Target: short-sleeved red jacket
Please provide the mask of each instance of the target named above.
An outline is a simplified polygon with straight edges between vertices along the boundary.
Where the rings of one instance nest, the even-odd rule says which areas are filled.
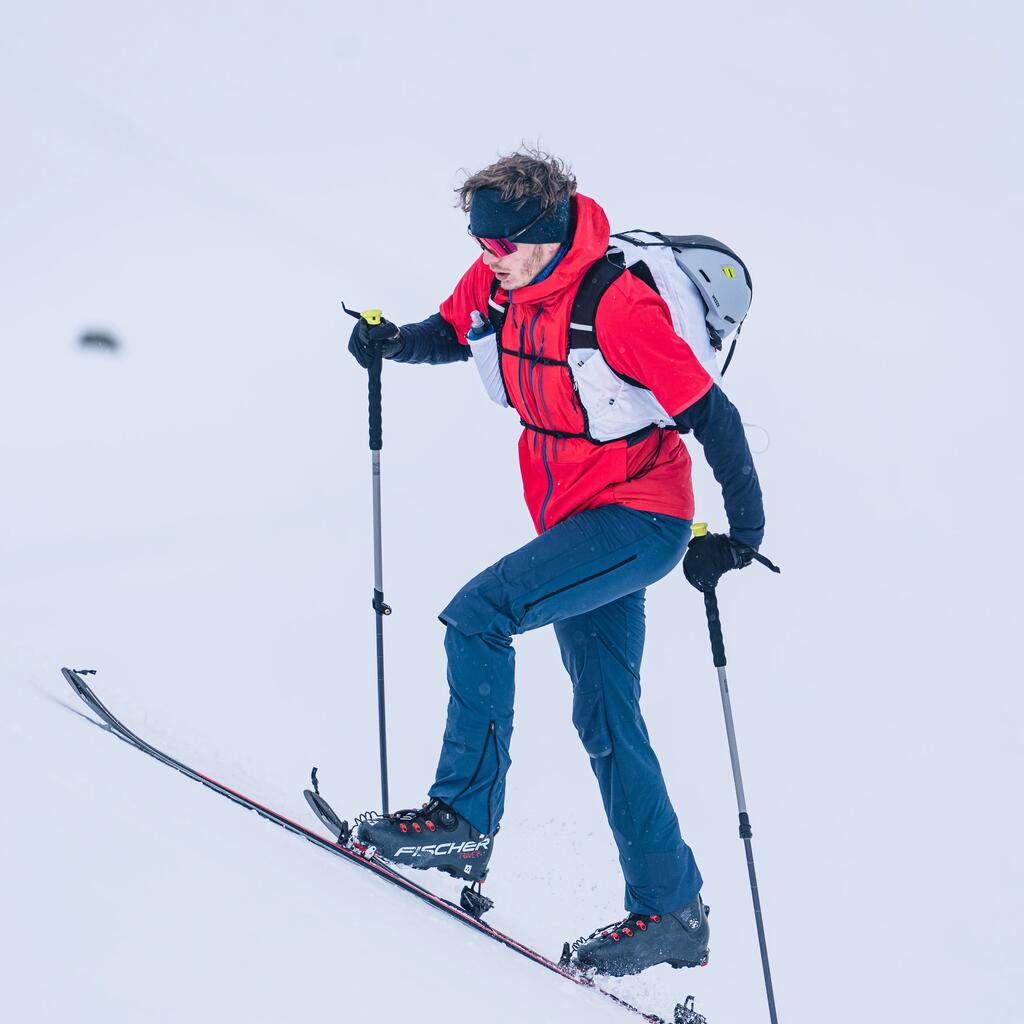
[[[508,294],[499,289],[494,300],[507,306],[501,347],[516,350],[515,357],[502,357],[502,374],[508,399],[524,421],[552,432],[546,434],[525,427],[518,446],[526,502],[539,533],[575,513],[611,503],[692,520],[694,509],[689,455],[677,431],[657,429],[634,444],[624,439],[598,445],[584,438],[553,436],[585,432],[583,412],[567,365],[569,312],[581,278],[594,261],[603,256],[609,244],[609,223],[600,205],[581,194],[573,199],[574,234],[572,244],[548,278]],[[594,324],[601,354],[614,371],[647,387],[670,416],[678,415],[708,392],[713,382],[684,340],[675,333],[667,305],[650,287],[629,273],[623,273],[603,295]],[[493,277],[481,258],[471,266],[439,310],[464,342],[474,309],[486,314]]]

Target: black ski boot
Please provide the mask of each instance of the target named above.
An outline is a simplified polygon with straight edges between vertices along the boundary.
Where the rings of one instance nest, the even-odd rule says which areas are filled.
[[[707,919],[708,910],[698,895],[692,902],[677,912],[663,915],[631,914],[623,921],[598,930],[586,939],[576,943],[570,963],[580,971],[616,976],[636,974],[658,964],[666,963],[674,968],[704,966],[708,961],[709,926]]]
[[[397,811],[386,816],[370,814],[357,819],[356,835],[360,843],[373,847],[381,857],[396,864],[419,869],[434,868],[468,881],[483,881],[487,874],[487,867],[492,850],[493,835],[482,833],[441,800],[434,798],[420,808]]]

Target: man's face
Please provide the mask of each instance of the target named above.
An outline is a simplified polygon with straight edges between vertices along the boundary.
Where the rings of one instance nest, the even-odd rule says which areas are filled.
[[[500,258],[485,250],[482,255],[484,263],[495,275],[501,288],[508,291],[526,286],[548,265],[558,252],[561,243],[532,244],[516,242],[516,252]]]

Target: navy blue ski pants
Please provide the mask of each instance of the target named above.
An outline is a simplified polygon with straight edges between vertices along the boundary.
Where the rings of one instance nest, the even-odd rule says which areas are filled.
[[[690,521],[615,505],[576,513],[485,570],[464,586],[439,617],[445,625],[450,697],[444,740],[431,796],[444,800],[482,832],[493,832],[501,819],[513,721],[514,667],[513,636],[552,623],[573,685],[573,719],[596,775],[626,883],[625,909],[639,913],[668,913],[682,908],[700,892],[701,878],[690,849],[683,840],[639,706],[639,673],[645,636],[644,589],[671,571],[681,560],[690,536]]]

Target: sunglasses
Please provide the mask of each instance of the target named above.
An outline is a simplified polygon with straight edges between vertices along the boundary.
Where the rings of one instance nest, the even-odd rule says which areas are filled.
[[[500,259],[517,251],[518,247],[510,238],[502,238],[496,239],[486,238],[474,235],[470,232],[471,236],[477,241],[481,249]]]
[[[517,252],[518,247],[514,240],[519,238],[540,221],[549,211],[543,208],[539,214],[523,227],[510,236],[502,238],[487,238],[475,235],[467,225],[467,233],[477,241],[482,250],[489,252],[494,256],[499,259]]]

